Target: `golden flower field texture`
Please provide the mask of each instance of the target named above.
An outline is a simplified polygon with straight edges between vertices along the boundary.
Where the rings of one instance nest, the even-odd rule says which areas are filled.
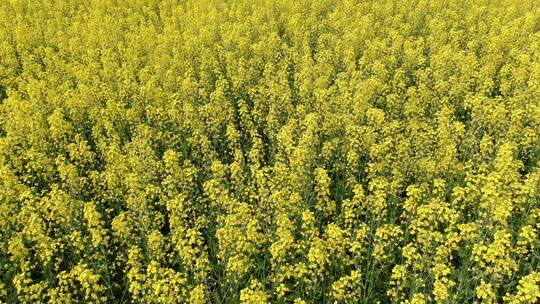
[[[0,303],[295,303],[388,303],[540,303],[540,0],[523,0],[1,0],[0,5]]]

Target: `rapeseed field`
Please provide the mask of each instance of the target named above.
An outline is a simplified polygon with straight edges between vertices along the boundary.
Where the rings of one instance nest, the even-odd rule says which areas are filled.
[[[344,303],[443,303],[540,303],[540,0],[0,0],[0,303],[289,303],[293,304]]]

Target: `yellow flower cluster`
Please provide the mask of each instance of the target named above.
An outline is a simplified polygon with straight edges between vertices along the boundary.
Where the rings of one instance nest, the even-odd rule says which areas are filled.
[[[507,303],[513,304],[536,303],[540,300],[540,272],[534,272],[520,279],[518,285],[516,294],[509,294],[505,295],[503,299]]]
[[[0,303],[276,303],[280,304],[353,303],[447,304],[452,303],[539,303],[540,294],[540,0],[426,0],[121,0],[0,0]]]

